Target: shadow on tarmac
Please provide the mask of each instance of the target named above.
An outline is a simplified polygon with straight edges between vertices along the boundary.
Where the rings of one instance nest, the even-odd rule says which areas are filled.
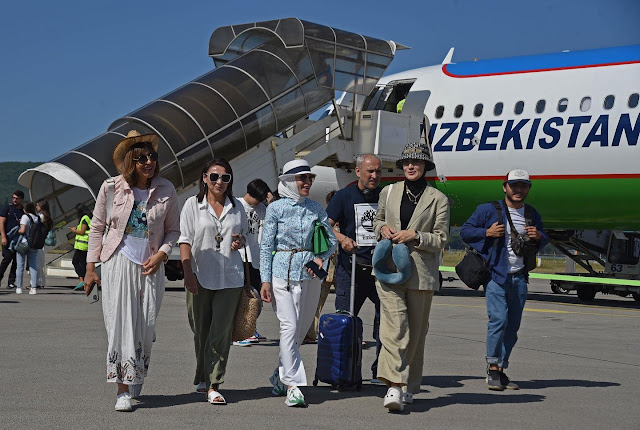
[[[520,381],[517,382],[521,389],[544,389],[548,388],[571,387],[598,388],[611,387],[616,387],[622,385],[619,383],[600,381],[576,380],[566,379],[560,379],[556,380],[542,380]]]
[[[426,412],[432,409],[461,404],[476,405],[507,404],[513,404],[541,402],[545,400],[546,396],[531,394],[516,394],[510,393],[506,395],[502,392],[498,393],[456,393],[432,399],[416,399],[412,405],[408,405],[401,414],[408,414],[412,412]]]
[[[606,299],[601,296],[590,302],[584,302],[578,298],[576,294],[555,294],[551,292],[547,293],[529,292],[527,302],[548,302],[570,304],[578,304],[597,307],[608,307],[636,309],[640,307],[640,303],[635,301],[631,298],[628,298],[629,301],[611,300]],[[437,293],[439,296],[452,297],[484,297],[484,291],[480,290],[477,291],[469,289],[451,288],[443,288]]]

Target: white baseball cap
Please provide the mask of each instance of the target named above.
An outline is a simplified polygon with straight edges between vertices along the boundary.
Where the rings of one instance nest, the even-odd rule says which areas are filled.
[[[529,174],[526,170],[522,169],[514,169],[509,171],[505,178],[504,182],[507,183],[512,184],[520,182],[525,183],[531,186],[531,182]]]

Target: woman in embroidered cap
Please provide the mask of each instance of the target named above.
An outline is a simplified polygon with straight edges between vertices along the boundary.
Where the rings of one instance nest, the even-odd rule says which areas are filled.
[[[117,145],[113,153],[113,162],[121,175],[103,182],[97,197],[90,228],[86,273],[84,277],[85,290],[88,295],[94,282],[102,285],[102,305],[108,340],[107,367],[107,381],[117,384],[117,399],[115,407],[116,411],[132,411],[131,399],[139,396],[149,367],[152,346],[155,339],[155,327],[164,292],[164,265],[179,234],[179,213],[176,192],[171,182],[159,176],[158,150],[158,136],[153,134],[141,135],[133,129]],[[102,280],[97,276],[95,264],[102,261]]]
[[[260,255],[260,264],[262,285],[261,295],[264,302],[273,302],[273,308],[280,322],[280,361],[269,381],[274,385],[272,393],[278,396],[286,396],[285,405],[290,406],[306,406],[304,396],[298,387],[307,386],[307,379],[299,348],[314,318],[321,290],[321,281],[304,265],[312,260],[321,267],[332,254],[336,246],[336,241],[326,213],[320,204],[308,198],[311,186],[315,178],[306,160],[295,160],[285,163],[278,187],[278,191],[281,198],[268,206],[264,223]],[[329,236],[330,245],[328,251],[316,256],[313,251],[313,233],[316,222],[320,222]]]
[[[425,339],[428,329],[429,314],[434,291],[439,290],[439,254],[447,241],[449,232],[449,204],[446,196],[427,183],[424,174],[436,167],[431,160],[429,148],[421,143],[409,143],[396,163],[396,167],[403,169],[406,180],[385,187],[381,192],[374,227],[378,240],[389,239],[395,244],[403,243],[408,247],[411,255],[412,275],[406,282],[392,285],[377,280],[377,289],[381,306],[380,339],[382,346],[378,361],[378,378],[387,384],[388,390],[382,405],[392,411],[402,411],[405,403],[413,402],[413,394],[419,393],[421,385]]]

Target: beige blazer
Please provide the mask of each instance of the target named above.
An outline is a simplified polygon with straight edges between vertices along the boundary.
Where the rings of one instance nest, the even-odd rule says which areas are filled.
[[[450,209],[448,198],[441,192],[431,186],[427,186],[418,203],[406,229],[419,232],[421,241],[411,241],[407,243],[412,259],[412,277],[403,285],[408,289],[431,290],[439,290],[439,274],[438,270],[442,249],[448,241]],[[374,223],[374,229],[378,240],[382,240],[381,229],[385,224],[398,231],[401,229],[400,214],[400,207],[404,191],[404,181],[393,184],[388,200],[387,196],[390,186],[385,187],[380,193],[378,209]]]

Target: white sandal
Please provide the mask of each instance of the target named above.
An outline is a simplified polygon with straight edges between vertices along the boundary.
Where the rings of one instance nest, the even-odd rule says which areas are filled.
[[[403,411],[404,407],[403,402],[403,395],[402,390],[398,387],[393,386],[388,388],[388,390],[384,398],[384,402],[383,406],[391,411]]]
[[[407,392],[403,392],[403,403],[406,404],[412,404],[414,400],[413,397],[414,396],[413,393]]]
[[[227,403],[224,397],[217,391],[213,390],[208,392],[207,399],[210,404],[221,405],[226,405]]]

